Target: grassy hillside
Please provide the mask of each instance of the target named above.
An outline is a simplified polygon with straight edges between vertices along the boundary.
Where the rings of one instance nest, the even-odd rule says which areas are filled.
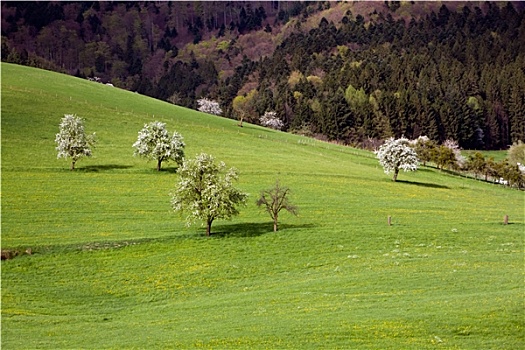
[[[525,345],[523,310],[524,193],[424,168],[415,173],[400,173],[400,182],[392,183],[370,153],[311,140],[250,125],[239,129],[235,121],[209,116],[115,88],[36,69],[2,64],[2,248],[32,248],[33,253],[2,262],[2,347],[11,349],[42,348],[291,348],[367,349],[484,348],[498,349],[521,348]],[[203,227],[185,227],[180,217],[170,212],[169,193],[178,178],[170,164],[157,174],[154,163],[133,157],[132,144],[144,122],[158,119],[185,136],[188,157],[204,151],[240,169],[239,187],[251,194],[249,204],[234,221],[218,221],[213,227],[214,236],[206,240]],[[61,116],[72,112],[86,119],[87,132],[96,132],[99,142],[92,158],[79,161],[76,172],[70,172],[68,162],[56,159],[54,139]],[[282,215],[282,230],[273,234],[271,220],[254,205],[259,191],[272,185],[276,178],[293,190],[293,202],[299,206],[300,216]],[[505,214],[509,214],[511,225],[501,225]],[[385,224],[390,214],[394,225]]]

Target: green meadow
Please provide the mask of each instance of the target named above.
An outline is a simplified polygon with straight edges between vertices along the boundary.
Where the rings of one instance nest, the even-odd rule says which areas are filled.
[[[143,349],[147,348],[212,349],[515,349],[525,348],[524,271],[525,196],[519,191],[424,167],[414,173],[400,173],[399,182],[393,183],[370,152],[317,141],[248,124],[239,129],[236,121],[207,115],[116,88],[51,72],[1,63],[1,248],[33,251],[1,263],[1,347],[7,349]],[[185,137],[187,158],[205,151],[240,171],[239,188],[250,194],[248,205],[231,221],[215,221],[212,237],[206,238],[203,226],[186,227],[182,216],[172,213],[169,194],[178,180],[174,163],[163,164],[163,172],[155,171],[155,163],[133,157],[132,145],[144,124],[155,119],[166,123],[169,131],[176,130]],[[79,160],[76,171],[69,171],[69,161],[56,159],[54,138],[63,114],[75,114],[84,118],[87,133],[96,132],[98,141],[93,157]],[[277,178],[292,190],[291,201],[299,207],[298,217],[282,213],[280,231],[273,234],[271,218],[254,205],[260,191],[272,186]],[[509,225],[503,225],[503,215],[509,215]],[[387,216],[392,216],[392,226],[387,225]]]

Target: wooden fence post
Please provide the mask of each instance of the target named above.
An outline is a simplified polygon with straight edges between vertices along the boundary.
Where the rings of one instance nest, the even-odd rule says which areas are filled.
[[[504,218],[504,225],[508,225],[509,219],[508,215],[505,215]]]
[[[388,226],[391,226],[391,216],[388,216]]]

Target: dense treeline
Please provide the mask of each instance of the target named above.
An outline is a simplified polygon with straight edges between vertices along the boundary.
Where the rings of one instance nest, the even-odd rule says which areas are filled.
[[[296,13],[305,6],[299,2],[265,1],[147,2],[110,2],[95,1],[73,2],[25,2],[11,1],[2,3],[2,60],[52,69],[83,76],[97,76],[117,82],[120,87],[135,88],[143,78],[156,82],[177,59],[179,49],[190,43],[196,43],[211,36],[223,37],[227,33],[238,35],[263,28],[263,20],[268,27],[268,21],[275,25],[287,21],[292,13]]]
[[[362,16],[353,17],[351,13],[342,18],[339,28],[323,19],[317,28],[305,33],[293,34],[278,47],[273,55],[258,62],[255,68],[246,70],[251,74],[258,73],[259,81],[257,108],[259,114],[274,107],[285,120],[289,128],[323,135],[328,139],[355,143],[368,138],[407,137],[414,138],[424,134],[436,141],[455,140],[464,148],[505,148],[511,143],[525,137],[525,21],[510,3],[502,8],[488,4],[486,14],[478,8],[452,12],[443,4],[438,14],[433,13],[420,20],[413,20],[406,24],[403,20],[394,21],[390,15],[376,23],[365,24]],[[220,99],[227,100],[232,97],[223,94]]]
[[[226,116],[235,118],[239,112],[233,106],[234,98],[241,95],[252,100],[243,114],[244,119],[255,123],[264,112],[275,111],[287,130],[351,144],[361,144],[367,140],[405,136],[413,139],[424,134],[438,143],[453,138],[461,147],[473,149],[498,149],[525,138],[525,29],[524,10],[517,4],[498,5],[491,3],[442,6],[438,11],[410,17],[399,15],[400,5],[395,2],[377,2],[374,10],[364,16],[348,11],[335,21],[329,21],[323,17],[313,29],[305,25],[307,19],[330,8],[344,5],[325,2],[262,2],[20,2],[3,2],[2,7],[2,60],[56,70],[84,77],[97,76],[118,86],[196,109],[196,100],[202,96],[218,100]],[[292,18],[296,19],[293,31],[268,52],[253,54],[239,43],[244,36],[254,32],[271,33]],[[186,47],[207,40],[218,42],[215,55],[179,54]]]

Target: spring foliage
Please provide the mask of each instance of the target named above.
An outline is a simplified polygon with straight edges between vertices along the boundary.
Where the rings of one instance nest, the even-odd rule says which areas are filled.
[[[56,149],[58,152],[57,158],[71,158],[72,161],[70,169],[74,170],[76,162],[81,158],[85,156],[88,157],[92,156],[92,148],[95,143],[95,133],[88,135],[85,132],[83,119],[71,114],[66,114],[61,120],[59,127],[60,131],[56,135],[55,141],[57,145]]]
[[[449,139],[448,139],[443,142],[443,146],[450,149],[453,153],[454,157],[453,167],[459,168],[460,169],[465,166],[466,162],[466,158],[461,154],[461,149],[457,141]]]
[[[134,155],[143,157],[157,161],[157,170],[160,171],[162,162],[172,160],[179,164],[181,164],[184,158],[184,150],[185,144],[182,135],[176,132],[170,135],[166,128],[166,124],[158,121],[143,125],[145,127],[139,131],[137,141],[132,145],[135,150]]]
[[[394,173],[393,179],[394,183],[397,179],[400,168],[406,171],[413,171],[417,170],[419,164],[419,160],[416,153],[410,145],[408,139],[403,137],[399,139],[389,138],[379,149],[376,153],[378,159],[386,174]]]
[[[238,174],[236,168],[231,168],[227,170],[224,162],[215,162],[214,157],[205,153],[202,153],[194,159],[185,160],[177,172],[180,178],[175,190],[171,194],[171,203],[174,211],[187,214],[186,219],[186,223],[188,226],[197,221],[202,221],[206,223],[206,233],[208,237],[211,233],[211,226],[215,219],[231,219],[231,217],[240,214],[236,206],[246,204],[247,195],[233,186],[233,182],[238,180]]]
[[[509,149],[508,152],[507,159],[508,157],[510,163],[513,164],[518,164],[518,163],[522,165],[525,164],[525,143],[523,143],[520,139],[518,142],[514,142]]]
[[[232,102],[232,107],[236,115],[239,120],[239,126],[242,127],[243,121],[247,120],[249,122],[255,113],[255,104],[257,100],[258,96],[257,90],[253,89],[246,95],[240,95],[235,97]]]

